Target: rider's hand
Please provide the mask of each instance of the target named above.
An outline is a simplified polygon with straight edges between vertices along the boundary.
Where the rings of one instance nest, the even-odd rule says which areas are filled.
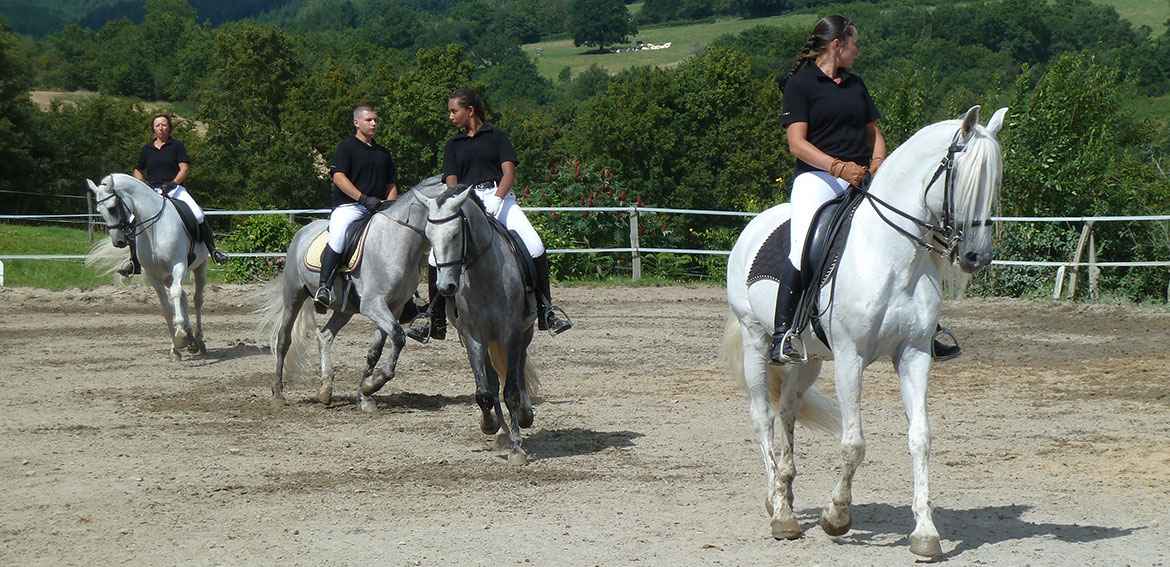
[[[159,190],[163,195],[167,195],[177,187],[177,183],[171,181],[163,183],[159,186]]]
[[[881,156],[874,156],[871,160],[869,167],[869,171],[871,175],[876,175],[877,172],[880,166],[884,163],[885,157]]]
[[[502,207],[503,199],[493,193],[484,197],[483,201],[485,210],[487,214],[493,217],[497,216]]]
[[[835,160],[830,167],[830,174],[847,181],[851,186],[860,187],[863,183],[867,170],[864,166],[851,162],[839,160]]]
[[[369,195],[365,195],[360,199],[360,203],[366,208],[371,211],[375,210],[382,204],[382,200],[377,197]]]

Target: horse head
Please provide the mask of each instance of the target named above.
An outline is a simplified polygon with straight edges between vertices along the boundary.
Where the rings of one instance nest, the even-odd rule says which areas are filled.
[[[992,242],[993,231],[990,216],[1001,189],[1003,162],[997,135],[1002,128],[1008,109],[1002,108],[996,111],[986,127],[979,125],[980,106],[974,106],[958,119],[957,130],[946,129],[940,132],[949,136],[950,143],[946,150],[946,156],[938,166],[924,191],[924,200],[935,222],[943,229],[952,260],[965,274],[973,273],[990,265],[994,257]],[[945,124],[955,125],[954,121]]]
[[[123,248],[129,245],[132,234],[131,228],[135,220],[133,213],[115,190],[115,179],[113,175],[109,175],[102,179],[100,186],[89,179],[86,180],[89,189],[94,196],[96,210],[103,218],[108,230],[112,244],[116,247]]]
[[[431,244],[437,268],[437,287],[443,295],[451,296],[456,292],[463,268],[468,260],[470,232],[463,206],[471,193],[468,186],[464,185],[449,187],[440,183],[430,183],[426,180],[415,189],[420,199],[427,207],[428,217],[424,232],[427,239]]]

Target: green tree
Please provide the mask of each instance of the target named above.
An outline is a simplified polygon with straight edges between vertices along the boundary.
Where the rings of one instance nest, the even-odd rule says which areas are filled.
[[[781,14],[794,8],[790,0],[732,0],[731,5],[732,10],[736,13],[749,18],[770,16]]]
[[[573,0],[569,7],[568,29],[572,32],[575,46],[594,46],[603,51],[607,46],[627,41],[629,37],[637,33],[637,27],[622,0]]]
[[[25,187],[32,183],[34,137],[37,133],[32,122],[34,110],[28,96],[30,77],[26,65],[13,56],[17,38],[0,23],[0,179]]]

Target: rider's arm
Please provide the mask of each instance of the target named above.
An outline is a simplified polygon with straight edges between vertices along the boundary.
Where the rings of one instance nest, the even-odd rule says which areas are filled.
[[[145,181],[145,177],[144,173],[137,168],[134,168],[133,172],[132,173],[134,177],[141,181]]]
[[[387,185],[386,200],[396,200],[398,197],[398,193],[396,183],[391,183]]]
[[[189,164],[186,162],[180,162],[178,165],[178,172],[173,181],[176,185],[182,185],[188,177],[189,171]]]
[[[821,170],[829,171],[831,166],[836,159],[824,153],[807,140],[808,122],[794,122],[787,127],[786,135],[790,153],[798,159]]]
[[[340,171],[333,172],[332,179],[333,183],[347,196],[356,201],[360,201],[363,196],[361,192],[348,178],[344,173]]]
[[[515,182],[515,175],[516,163],[509,161],[501,163],[502,178],[498,184],[496,193],[497,197],[503,198],[507,196]]]
[[[444,183],[449,187],[454,187],[458,184],[458,180],[457,176],[453,175],[447,175],[444,179]]]
[[[871,121],[866,125],[867,140],[873,149],[870,164],[871,173],[875,172],[885,159],[887,154],[887,150],[884,137],[876,121]]]

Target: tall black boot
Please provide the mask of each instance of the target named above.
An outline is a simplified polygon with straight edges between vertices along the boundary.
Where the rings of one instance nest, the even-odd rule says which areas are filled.
[[[334,299],[332,290],[337,268],[341,258],[341,254],[333,251],[331,247],[326,245],[321,257],[320,284],[314,299],[318,306],[322,308],[327,308],[331,306]]]
[[[802,289],[801,273],[790,262],[786,262],[786,268],[783,272],[781,281],[779,285],[777,299],[775,308],[774,329],[769,355],[772,362],[779,364],[786,364],[800,361],[802,354],[794,347],[790,338],[786,339],[788,331],[791,327]]]
[[[116,271],[122,276],[128,278],[133,275],[142,274],[141,265],[137,254],[135,242],[131,239],[128,246],[130,253],[129,258],[121,264]]]
[[[447,327],[445,303],[447,298],[439,293],[437,285],[437,268],[428,266],[428,294],[429,308],[416,318],[407,332],[408,336],[420,342],[426,342],[428,337],[438,340],[445,340]]]
[[[222,264],[228,261],[227,255],[217,250],[214,239],[214,235],[210,227],[206,218],[199,224],[199,235],[200,239],[205,245],[212,260],[218,264]]]
[[[572,324],[562,310],[551,302],[551,289],[548,258],[546,253],[534,259],[536,278],[537,319],[538,329],[543,330],[551,330],[552,334],[557,335],[572,328]]]

